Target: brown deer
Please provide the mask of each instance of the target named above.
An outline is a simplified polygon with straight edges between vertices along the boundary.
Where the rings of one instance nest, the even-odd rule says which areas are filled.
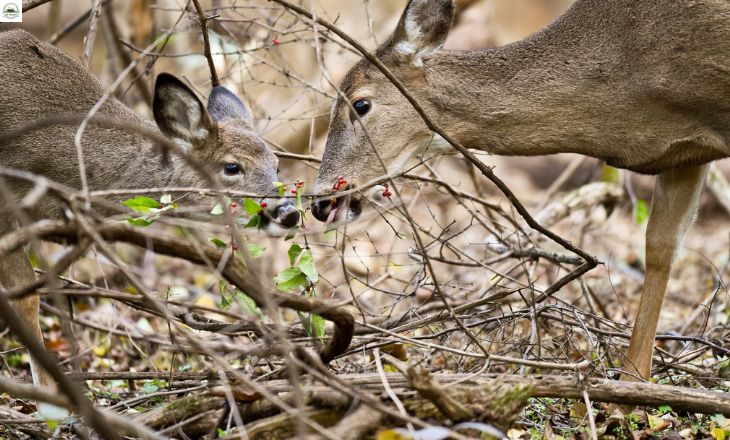
[[[114,98],[107,100],[96,115],[144,128],[158,130],[216,177],[221,188],[265,195],[273,194],[277,175],[277,159],[254,129],[253,122],[243,103],[229,90],[221,86],[212,89],[206,107],[187,86],[171,75],[161,73],[156,81],[153,109],[156,124],[145,120]],[[40,41],[25,31],[15,30],[0,33],[0,76],[5,84],[0,99],[0,134],[23,127],[34,121],[71,114],[85,115],[103,96],[104,88],[93,76],[70,57],[55,47]],[[165,166],[155,143],[137,133],[117,128],[102,127],[91,123],[85,131],[82,141],[88,186],[91,190],[169,187],[207,187],[207,181],[178,158],[173,156]],[[25,133],[0,144],[0,166],[32,172],[73,188],[82,188],[74,138],[78,124],[57,124]],[[262,225],[267,232],[276,233],[296,227],[301,216],[292,202],[272,198],[262,213]],[[22,250],[0,261],[0,287],[7,289],[28,284],[35,280],[33,268]],[[39,296],[30,296],[16,302],[17,313],[42,341],[38,318]],[[47,197],[23,214],[30,219],[63,217],[65,207],[60,200]],[[0,236],[13,230],[19,220],[12,210],[12,201],[0,197]],[[29,190],[28,182],[3,178],[1,184],[19,198]],[[53,382],[49,375],[30,360],[34,383],[52,387]]]
[[[709,162],[730,156],[730,2],[713,0],[579,0],[550,26],[521,41],[495,49],[468,51],[441,50],[453,21],[454,7],[451,0],[410,0],[391,38],[376,50],[376,55],[407,87],[433,121],[464,146],[496,154],[529,156],[568,152],[599,158],[614,166],[657,176],[646,237],[646,273],[643,291],[625,363],[625,377],[649,378],[656,328],[673,259],[694,216]],[[318,194],[330,192],[341,175],[348,184],[336,184],[340,190],[353,188],[384,175],[394,175],[407,163],[449,146],[435,138],[415,110],[374,65],[363,59],[351,69],[341,85],[342,93],[333,110],[327,143],[314,191]],[[323,221],[344,222],[359,217],[363,195],[355,194],[344,198],[328,197],[312,205],[313,216]]]

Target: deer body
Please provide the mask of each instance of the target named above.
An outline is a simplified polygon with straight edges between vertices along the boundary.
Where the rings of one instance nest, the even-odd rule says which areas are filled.
[[[579,0],[551,26],[521,41],[495,49],[462,52],[441,50],[453,18],[452,0],[411,0],[393,35],[375,53],[405,85],[435,122],[464,146],[502,155],[540,155],[569,152],[600,158],[617,167],[658,175],[647,233],[647,269],[642,299],[625,365],[626,374],[648,379],[657,322],[673,258],[693,217],[709,162],[730,156],[730,2],[719,0]],[[361,60],[348,74],[341,86],[343,94],[335,105],[315,193],[329,192],[338,176],[343,176],[351,188],[385,175],[394,175],[408,162],[443,148],[400,92],[368,60]],[[313,214],[322,221],[350,221],[362,211],[358,194],[347,197],[321,200],[313,205]]]
[[[206,108],[189,88],[171,75],[158,76],[153,107],[156,124],[141,117],[112,96],[96,112],[99,117],[163,134],[182,148],[188,156],[204,166],[223,188],[248,192],[264,196],[274,192],[277,179],[277,159],[254,130],[253,123],[242,102],[223,86],[213,88]],[[104,88],[93,76],[65,53],[21,30],[0,33],[0,77],[5,85],[0,100],[0,134],[25,127],[34,121],[70,115],[86,115],[104,95]],[[163,163],[157,144],[141,134],[122,127],[100,126],[92,121],[86,128],[81,141],[89,190],[158,188],[169,186],[207,188],[209,183],[180,158],[170,154],[169,163]],[[72,188],[82,188],[81,177],[74,138],[79,124],[57,123],[0,141],[0,166],[33,172]],[[16,201],[30,189],[31,183],[4,177],[0,193],[11,197],[0,196],[0,236],[13,231],[19,221],[63,217],[65,204],[47,195],[32,207],[19,213]],[[7,289],[27,285],[36,279],[33,270],[23,251],[18,251],[0,260],[0,287]],[[268,227],[286,229],[295,227],[300,215],[292,203],[273,200],[263,216]],[[42,341],[38,318],[39,298],[30,295],[15,304],[19,315]],[[53,385],[48,375],[37,368],[31,360],[34,383],[45,385]]]

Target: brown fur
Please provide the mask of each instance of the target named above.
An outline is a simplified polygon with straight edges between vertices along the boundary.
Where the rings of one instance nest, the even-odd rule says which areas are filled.
[[[642,300],[626,363],[628,372],[648,378],[656,325],[673,258],[691,221],[708,162],[730,156],[730,2],[718,0],[579,0],[549,27],[521,41],[492,50],[464,51],[439,51],[453,18],[452,0],[411,0],[390,40],[378,49],[377,55],[401,79],[437,124],[466,147],[503,155],[529,156],[568,152],[605,159],[609,164],[643,173],[659,174],[647,235],[647,272]],[[339,174],[356,186],[383,175],[399,172],[398,166],[431,150],[442,148],[413,108],[376,68],[364,59],[351,70],[341,85],[347,99],[339,98],[332,113],[331,126],[315,192],[327,192]],[[351,121],[349,103],[364,98],[371,99],[371,110],[358,121]],[[338,206],[338,219],[348,220],[356,216],[345,213],[347,201]],[[314,215],[324,220],[330,205],[325,202]]]
[[[158,79],[155,103],[156,120],[163,132],[175,142],[187,149],[192,158],[205,165],[220,183],[221,187],[265,195],[274,190],[274,183],[277,179],[277,159],[254,130],[252,122],[238,99],[222,88],[223,99],[208,103],[216,108],[210,114],[190,90],[177,80],[167,75],[165,82]],[[0,77],[3,83],[0,111],[1,131],[17,129],[37,120],[71,114],[87,114],[104,94],[104,88],[93,76],[65,53],[21,30],[0,33]],[[93,190],[162,187],[166,186],[207,187],[207,182],[175,156],[164,166],[155,145],[140,135],[119,129],[101,127],[92,123],[84,132],[82,143],[89,188]],[[74,138],[78,124],[55,125],[28,133],[0,145],[0,166],[30,171],[74,188],[82,187]],[[0,282],[3,287],[10,288],[27,284],[35,279],[31,265],[21,250],[0,260]],[[101,108],[97,115],[157,130],[154,123],[144,120],[112,96]],[[29,218],[62,217],[64,206],[59,200],[47,197],[26,213]],[[41,339],[38,323],[38,297],[32,296],[16,304],[19,313]],[[7,200],[0,199],[0,236],[16,228],[18,219],[13,216]],[[14,195],[21,196],[28,190],[29,183],[4,178]],[[244,171],[238,175],[226,176],[223,172],[224,163],[238,163]],[[47,385],[53,384],[48,376],[33,367],[34,381]],[[274,202],[268,204],[281,211],[282,205]]]

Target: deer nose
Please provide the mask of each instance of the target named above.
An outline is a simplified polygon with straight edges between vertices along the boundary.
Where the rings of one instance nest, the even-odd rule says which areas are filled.
[[[330,199],[325,199],[314,202],[311,207],[312,213],[315,218],[320,221],[323,222],[327,221],[331,211],[332,211],[333,207],[337,202],[332,203],[334,202]],[[334,200],[339,200],[338,198]]]
[[[300,213],[294,204],[288,201],[284,201],[278,205],[274,214],[274,219],[278,222],[284,227],[289,228],[293,228],[298,226],[300,218]]]

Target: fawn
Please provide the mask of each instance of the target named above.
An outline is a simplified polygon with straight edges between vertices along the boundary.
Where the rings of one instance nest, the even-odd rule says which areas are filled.
[[[160,74],[156,81],[153,106],[155,124],[144,119],[113,97],[107,100],[98,112],[99,116],[159,131],[217,178],[221,188],[265,195],[274,195],[278,160],[254,129],[253,120],[238,97],[221,85],[212,89],[206,107],[186,85],[170,74]],[[4,84],[0,108],[1,133],[24,127],[32,121],[72,114],[85,115],[103,96],[104,88],[96,78],[65,53],[20,29],[0,33],[0,76]],[[85,131],[82,141],[88,186],[92,190],[117,189],[139,189],[161,187],[206,187],[208,182],[177,157],[171,157],[168,164],[163,163],[156,143],[130,130],[97,126],[92,122]],[[81,188],[81,181],[74,138],[78,124],[55,124],[22,134],[0,143],[0,166],[32,172],[73,188]],[[280,233],[296,227],[300,218],[299,210],[286,199],[271,198],[262,212],[262,226],[269,233]],[[33,268],[23,251],[18,251],[0,261],[0,285],[6,289],[32,283],[35,279]],[[42,338],[38,318],[40,300],[36,294],[14,302],[19,316],[34,332],[40,342]],[[64,204],[58,199],[46,197],[21,214],[29,219],[64,218]],[[19,221],[13,209],[14,201],[0,198],[0,236],[13,231]],[[21,197],[32,185],[27,182],[3,178],[0,183],[15,196]],[[51,377],[31,360],[32,375],[35,385],[54,386]]]
[[[454,6],[451,0],[410,0],[392,36],[374,54],[404,83],[435,123],[465,147],[502,155],[532,156],[568,152],[599,158],[613,166],[657,176],[646,235],[646,274],[640,304],[624,366],[624,378],[649,379],[657,324],[673,260],[694,215],[709,163],[730,155],[730,2],[709,0],[579,0],[550,26],[521,41],[491,50],[451,51],[441,49],[453,22]],[[410,104],[373,64],[363,59],[351,69],[341,84],[342,93],[333,109],[326,147],[314,191],[318,194],[353,188],[384,175],[392,175],[425,155],[450,147],[432,133]],[[331,196],[315,202],[311,211],[320,221],[349,222],[361,215],[363,195],[356,193],[346,197]],[[336,185],[340,175],[348,184]],[[368,195],[384,191],[376,186]]]

